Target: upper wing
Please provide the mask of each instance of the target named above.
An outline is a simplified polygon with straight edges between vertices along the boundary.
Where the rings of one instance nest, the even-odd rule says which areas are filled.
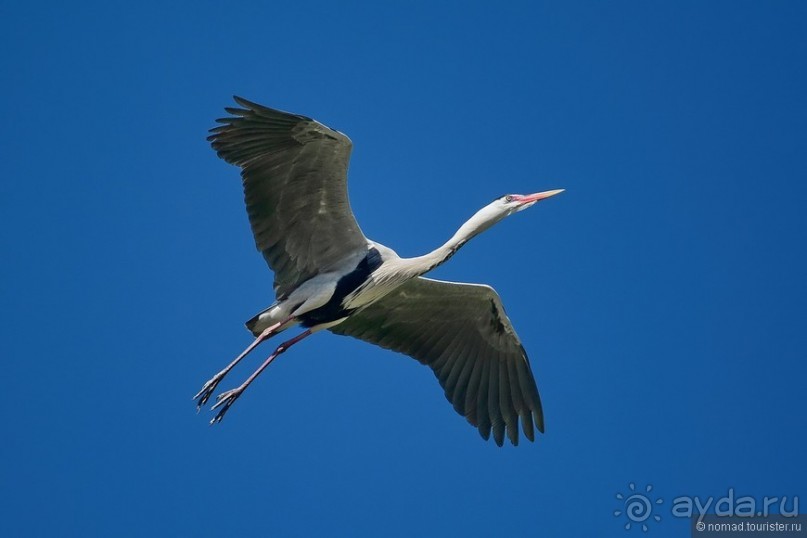
[[[275,274],[275,291],[280,299],[288,294],[296,285],[338,264],[355,253],[366,251],[367,242],[352,213],[347,194],[347,170],[352,144],[348,137],[309,118],[264,107],[235,96],[235,101],[244,108],[226,108],[231,117],[216,120],[224,125],[212,129],[208,139],[219,156],[228,162],[241,167],[247,210],[256,245]]]
[[[490,286],[445,282],[419,277],[408,282],[382,299],[355,313],[342,323],[329,329],[334,333],[355,337],[391,350],[406,354],[431,367],[456,411],[477,427],[484,438],[488,439],[492,428],[496,444],[502,446],[505,429],[513,445],[518,444],[518,417],[527,438],[534,440],[533,420],[539,431],[544,431],[543,415],[539,396],[526,354],[504,310],[499,297]]]

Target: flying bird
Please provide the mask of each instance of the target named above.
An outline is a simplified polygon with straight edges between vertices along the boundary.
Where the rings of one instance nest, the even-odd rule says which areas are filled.
[[[497,198],[476,212],[449,240],[428,254],[411,258],[400,258],[393,250],[364,236],[351,210],[347,192],[347,169],[353,143],[347,136],[305,116],[287,113],[234,97],[240,108],[225,108],[230,116],[219,120],[208,139],[220,158],[241,168],[246,207],[256,245],[274,275],[275,303],[245,323],[256,338],[238,357],[208,381],[194,397],[199,409],[207,402],[223,378],[261,342],[297,325],[304,330],[281,344],[240,386],[217,395],[212,423],[219,423],[236,400],[274,359],[305,338],[324,329],[411,356],[432,369],[453,407],[488,440],[492,431],[496,445],[503,445],[505,432],[513,445],[519,444],[519,419],[524,435],[533,442],[535,428],[544,432],[544,421],[540,398],[527,356],[495,290],[486,285],[449,282],[422,277],[454,255],[468,241],[506,217],[564,191],[560,189],[526,195],[510,194]]]

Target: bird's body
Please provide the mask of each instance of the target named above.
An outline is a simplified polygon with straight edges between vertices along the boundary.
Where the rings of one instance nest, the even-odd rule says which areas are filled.
[[[246,322],[257,339],[223,371],[213,377],[194,398],[203,406],[222,378],[249,352],[266,339],[298,324],[306,330],[280,346],[242,386],[220,395],[214,408],[222,408],[212,422],[220,421],[231,405],[272,360],[308,335],[326,329],[410,355],[433,369],[451,402],[487,439],[491,432],[500,446],[505,433],[517,445],[519,417],[526,437],[533,440],[533,424],[543,432],[542,407],[526,355],[495,291],[488,286],[435,281],[421,276],[446,261],[469,240],[505,217],[561,191],[502,196],[478,211],[449,240],[429,254],[413,258],[400,258],[393,250],[365,237],[354,219],[347,200],[346,177],[351,144],[346,136],[306,117],[280,112],[236,97],[243,109],[226,109],[234,116],[220,120],[224,125],[213,129],[210,139],[219,156],[241,167],[248,213],[258,248],[275,274],[276,303]]]
[[[392,250],[371,241],[365,254],[355,262],[355,256],[340,267],[309,279],[293,290],[289,296],[279,301],[247,323],[247,327],[256,337],[265,329],[285,319],[296,318],[303,327],[318,330],[329,327],[347,318],[354,311],[379,299],[407,280],[406,273],[390,270],[400,259]]]

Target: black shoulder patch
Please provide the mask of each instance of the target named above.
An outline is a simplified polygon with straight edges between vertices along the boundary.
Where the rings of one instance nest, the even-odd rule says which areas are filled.
[[[383,262],[380,252],[373,246],[357,265],[355,269],[344,275],[338,281],[334,293],[325,305],[301,316],[301,324],[307,328],[337,320],[347,316],[350,312],[341,307],[343,300],[365,282],[369,277]]]
[[[357,267],[357,270],[361,268],[363,264],[367,264],[366,265],[369,270],[368,275],[380,266],[383,262],[381,255],[378,249],[373,246],[368,252],[364,259],[361,261]]]

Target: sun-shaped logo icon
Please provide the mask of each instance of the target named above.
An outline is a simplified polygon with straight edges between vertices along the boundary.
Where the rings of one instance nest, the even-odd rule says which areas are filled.
[[[623,513],[628,520],[624,527],[630,531],[632,524],[641,525],[642,530],[646,533],[649,529],[647,523],[651,518],[657,522],[661,522],[661,516],[653,513],[654,506],[659,505],[663,503],[663,499],[659,498],[652,501],[650,494],[653,488],[652,485],[647,485],[643,493],[636,492],[635,483],[629,483],[630,493],[624,495],[621,493],[616,493],[616,498],[623,502],[623,509],[614,510],[614,517],[620,517]]]

